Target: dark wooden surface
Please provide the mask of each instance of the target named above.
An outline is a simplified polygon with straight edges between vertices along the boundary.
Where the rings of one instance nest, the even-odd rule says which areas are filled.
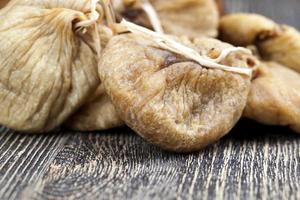
[[[145,142],[130,130],[125,128],[95,133],[78,133],[66,131],[59,131],[46,135],[24,135],[16,133],[4,128],[0,128],[0,199],[134,199],[300,199],[300,136],[285,128],[263,126],[243,119],[230,134],[217,143],[201,152],[190,154],[174,154],[166,152]],[[225,0],[227,11],[239,12],[244,11],[249,11],[262,13],[282,23],[288,23],[300,28],[300,0],[283,1],[273,0]]]

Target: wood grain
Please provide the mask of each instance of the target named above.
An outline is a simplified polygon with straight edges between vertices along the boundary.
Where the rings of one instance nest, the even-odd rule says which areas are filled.
[[[1,128],[0,161],[0,189],[1,199],[17,199],[26,186],[40,179],[47,169],[49,164],[51,163],[58,152],[63,146],[63,144],[66,140],[67,136],[62,136],[55,133],[44,136],[32,136],[15,133],[5,128]]]
[[[262,126],[247,120],[242,120],[230,135],[201,152],[190,154],[176,154],[165,152],[158,148],[149,144],[128,129],[124,128],[94,133],[78,133],[61,130],[47,135],[23,135],[0,127],[0,199],[6,200],[11,199],[231,199],[300,199],[300,137],[286,128]],[[287,23],[300,28],[300,0],[281,1],[273,0],[225,0],[225,5],[227,12],[257,12],[268,16],[281,23]]]
[[[282,128],[261,126],[249,121],[242,121],[230,135],[214,145],[198,153],[190,154],[176,154],[165,152],[156,147],[149,144],[128,129],[119,129],[104,133],[75,134],[69,139],[64,148],[56,157],[43,177],[40,183],[30,186],[32,193],[31,198],[38,199],[139,199],[203,199],[290,199],[300,199],[300,181],[300,137],[286,129]]]

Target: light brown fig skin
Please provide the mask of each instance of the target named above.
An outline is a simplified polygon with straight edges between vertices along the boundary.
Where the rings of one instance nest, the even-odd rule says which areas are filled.
[[[165,31],[179,35],[183,34],[196,36],[201,35],[216,36],[219,19],[219,17],[214,0],[192,0],[162,1],[151,0],[150,2],[158,9],[160,15],[163,16],[161,19],[164,25]],[[84,104],[64,125],[73,130],[88,131],[104,130],[107,129],[117,127],[124,124],[119,118],[108,97],[102,93],[96,92],[89,101]],[[112,36],[103,31],[102,27],[100,27],[101,32],[100,34],[102,47],[105,48],[107,42]],[[148,18],[144,15],[141,15],[137,22],[145,26],[149,26]],[[176,23],[174,23],[174,18],[177,18]],[[199,17],[194,17],[192,13],[193,13]],[[190,25],[194,23],[194,27]]]
[[[64,124],[64,126],[73,130],[82,131],[98,131],[105,130],[118,127],[124,125],[124,123],[119,117],[109,97],[106,93],[104,89],[103,84],[100,83],[97,89],[84,103],[81,108],[74,113]],[[113,35],[110,29],[105,29],[103,26],[99,25],[99,33],[101,41],[101,46],[103,50]]]
[[[115,109],[109,97],[106,93],[104,89],[103,85],[100,85],[95,93],[88,102],[77,111],[65,124],[65,126],[73,130],[84,131],[99,131],[117,127],[122,126],[124,123],[120,118]]]
[[[255,44],[258,48],[259,52],[263,59],[273,61],[279,62],[285,66],[297,71],[300,72],[300,32],[294,28],[290,26],[277,24],[271,20],[261,15],[255,14],[239,13],[241,14],[234,14],[225,16],[221,18],[220,25],[220,38],[224,41],[228,42],[235,45],[244,46]]]
[[[160,20],[165,33],[180,36],[187,36],[191,38],[199,37],[200,35],[204,36],[215,37],[218,35],[218,27],[220,16],[219,9],[217,3],[213,0],[148,0],[153,6],[157,13]],[[146,27],[148,28],[152,28],[148,18],[142,10],[137,8],[127,8],[127,10],[125,6],[125,10],[121,14],[130,21]]]
[[[261,55],[264,59],[275,61],[280,63],[287,67],[288,67],[300,73],[300,32],[294,28],[290,26],[285,25],[281,25],[280,27],[280,31],[276,31],[278,32],[274,36],[266,37],[262,40],[257,43],[258,48]]]
[[[244,114],[245,117],[252,119],[264,124],[271,125],[277,125],[288,126],[298,133],[300,133],[300,74],[286,67],[274,62],[263,62],[258,68],[257,76],[252,82],[251,88]]]
[[[246,104],[247,97],[250,87],[250,77],[219,70],[209,69],[172,53],[154,47],[145,39],[133,34],[128,34],[114,37],[109,43],[103,53],[99,66],[99,72],[107,92],[120,116],[127,125],[148,141],[170,151],[183,152],[189,152],[199,150],[216,141],[229,132],[239,119]],[[201,52],[207,52],[213,49],[218,51],[232,46],[213,39],[202,38],[204,39],[196,39],[192,42],[185,41],[185,44]],[[246,60],[253,59],[241,53],[232,53],[222,63],[231,66],[247,67]]]
[[[263,34],[268,33],[272,34],[276,30],[277,26],[273,21],[263,16],[256,14],[240,13],[235,14],[231,14],[223,16],[220,21],[219,30],[220,34],[219,36],[221,40],[225,41],[237,46],[245,46],[250,45],[255,43],[259,36]]]
[[[79,11],[86,11],[87,3],[83,3],[79,1],[66,0],[62,1],[42,0],[16,0],[10,2],[5,8],[0,10],[0,18],[6,20],[0,20],[0,72],[0,124],[21,132],[32,133],[39,133],[51,131],[62,124],[76,110],[85,102],[96,89],[100,83],[100,79],[97,73],[97,68],[99,55],[95,50],[100,48],[100,44],[96,43],[97,40],[94,27],[90,27],[85,34],[75,33],[73,22],[79,19],[79,15],[84,16],[84,13]]]
[[[218,27],[220,14],[215,0],[154,0],[150,0],[154,6],[157,10],[163,26],[164,30],[169,34],[181,36],[183,35],[188,36],[194,38],[201,36],[200,35],[204,36],[215,37],[218,35]]]

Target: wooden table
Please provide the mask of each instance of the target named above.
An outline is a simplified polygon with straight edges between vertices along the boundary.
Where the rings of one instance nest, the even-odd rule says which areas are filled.
[[[247,120],[242,120],[229,136],[201,152],[190,154],[174,154],[165,152],[145,142],[128,129],[124,128],[95,133],[79,133],[64,131],[59,131],[46,135],[22,135],[4,128],[0,128],[0,199],[134,199],[255,199],[300,199],[300,136],[285,128],[263,126]],[[283,1],[275,0],[225,0],[227,12],[252,11],[262,13],[280,22],[292,24],[300,28],[300,0]]]

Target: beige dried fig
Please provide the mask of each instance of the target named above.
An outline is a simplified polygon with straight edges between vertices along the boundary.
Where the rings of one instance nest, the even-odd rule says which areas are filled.
[[[152,1],[148,2],[153,5],[159,15],[159,19],[161,19],[166,32],[182,35],[181,34],[197,36],[201,34],[212,36],[216,36],[218,22],[219,18],[217,9],[214,0],[205,1],[203,0],[191,0],[187,1],[177,0],[176,2],[172,1]],[[67,122],[66,126],[74,130],[88,131],[103,130],[122,125],[122,122],[117,115],[107,96],[103,93],[96,92]],[[128,0],[130,1],[122,0],[120,1],[116,0],[112,2],[118,7],[122,4],[121,8],[117,8],[119,12],[137,23],[147,27],[151,27],[149,20],[144,11],[137,4],[145,1]],[[101,45],[104,48],[108,40],[105,35],[101,37],[101,41],[106,41]],[[199,17],[195,20],[194,14]],[[175,24],[173,18],[177,19]],[[108,107],[106,109],[102,106]],[[102,89],[102,86],[98,87]]]
[[[180,152],[185,152],[198,150],[216,141],[230,131],[240,117],[245,106],[247,97],[250,87],[250,77],[226,71],[206,68],[184,57],[156,47],[152,42],[135,34],[126,34],[112,38],[100,58],[99,71],[105,87],[116,109],[126,124],[147,140],[165,149]],[[201,38],[193,41],[185,40],[180,41],[201,53],[208,53],[212,58],[223,50],[232,46],[213,39]],[[252,64],[253,57],[239,52],[230,53],[221,63],[230,66],[248,67],[247,61]]]
[[[248,118],[253,119],[261,123],[271,125],[275,125],[290,126],[294,130],[300,134],[300,74],[294,71],[274,62],[264,62],[258,67],[258,71],[255,78],[252,82],[251,89],[246,108],[244,112],[244,116]]]
[[[162,27],[165,32],[169,34],[181,36],[198,37],[201,35],[213,37],[216,37],[218,33],[219,15],[219,9],[215,1],[216,0],[149,0],[149,2],[157,13],[159,19]],[[121,0],[115,0],[115,4],[117,4],[117,7],[122,7],[116,9],[120,12],[121,16],[135,23],[149,28],[153,28],[152,24],[149,20],[149,16],[146,15],[141,6],[145,0],[135,0],[131,1]],[[120,6],[120,2],[123,2],[123,6]],[[126,2],[130,2],[126,5]]]
[[[276,61],[290,68],[300,72],[300,35],[299,31],[294,28],[290,26],[277,24],[271,20],[263,16],[255,14],[234,14],[225,16],[221,19],[220,26],[220,35],[221,39],[227,42],[237,45],[245,45],[256,44],[257,47],[262,57],[267,60]]]
[[[124,123],[119,117],[116,111],[104,89],[103,84],[100,83],[97,89],[77,111],[69,118],[65,124],[65,126],[73,130],[86,131],[91,131],[104,130],[117,127],[123,125]],[[99,29],[100,36],[102,49],[106,46],[108,42],[113,36],[113,34],[110,29],[100,26]]]
[[[84,106],[83,106],[67,121],[66,126],[74,130],[85,131],[91,131],[104,130],[117,127],[123,125],[124,123],[120,118],[115,109],[109,97],[106,93],[102,84],[98,88],[96,92],[90,97],[89,101],[85,102]]]
[[[299,31],[292,27],[285,25],[281,25],[274,35],[269,37],[265,37],[260,40],[257,45],[260,52],[263,58],[268,59],[266,60],[276,61],[300,73],[300,35]]]
[[[0,124],[19,131],[30,132],[40,132],[49,131],[58,126],[68,118],[95,90],[99,86],[100,82],[97,72],[100,45],[96,26],[92,24],[87,27],[76,26],[81,22],[89,21],[90,1],[80,1],[66,0],[62,1],[42,0],[14,0],[0,11],[0,18],[6,18],[0,21],[0,109]],[[80,32],[76,32],[77,28],[86,28],[86,31]]]
[[[276,30],[277,25],[273,21],[263,16],[256,14],[237,13],[223,16],[220,21],[220,38],[225,41],[238,46],[245,46],[250,45],[255,43],[259,36],[267,32],[271,32]]]

